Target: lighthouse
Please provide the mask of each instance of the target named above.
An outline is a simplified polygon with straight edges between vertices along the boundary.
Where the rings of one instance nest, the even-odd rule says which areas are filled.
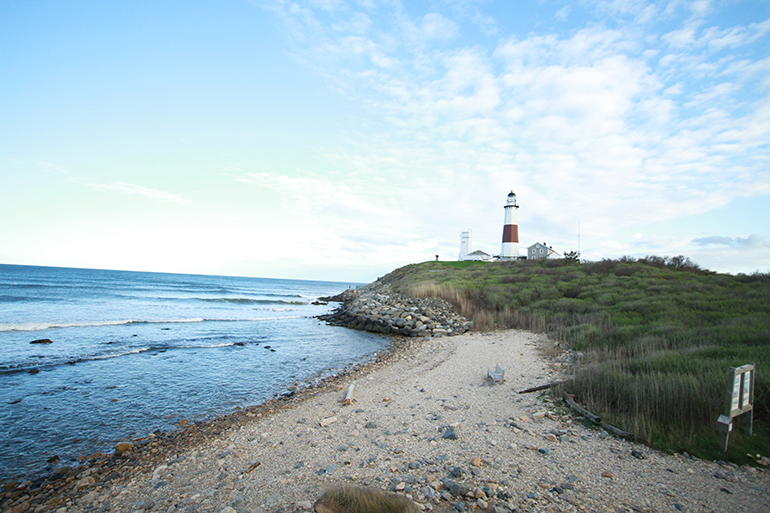
[[[511,191],[507,197],[506,205],[504,207],[505,212],[501,254],[500,260],[513,260],[519,258],[518,217],[518,206],[516,200],[516,195]]]

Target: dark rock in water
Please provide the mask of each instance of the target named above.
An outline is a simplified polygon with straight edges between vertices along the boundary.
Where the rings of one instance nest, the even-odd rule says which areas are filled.
[[[56,462],[60,461],[60,459],[58,455],[55,455],[47,459],[47,462],[50,464],[56,463]]]
[[[170,330],[170,328],[166,327],[165,328],[161,328],[161,330]]]
[[[53,481],[64,478],[68,477],[72,472],[73,468],[64,466],[66,467],[61,467],[53,471],[48,477],[48,481]]]
[[[236,342],[235,345],[238,346],[245,346],[245,343],[243,342]]]
[[[36,374],[40,372],[40,370],[36,368],[35,368],[28,370],[28,374]]]
[[[271,349],[271,346],[270,345],[266,345],[265,347],[264,345],[264,349]]]
[[[53,342],[52,340],[48,339],[39,339],[37,340],[31,341],[30,344],[52,344]]]

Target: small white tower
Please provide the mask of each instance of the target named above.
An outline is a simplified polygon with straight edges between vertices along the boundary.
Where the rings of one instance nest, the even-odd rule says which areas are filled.
[[[504,227],[503,234],[500,260],[513,260],[519,258],[518,218],[518,207],[515,194],[511,191],[508,195],[505,207]]]
[[[472,230],[467,230],[469,231],[461,232],[461,245],[459,257],[460,261],[464,260],[471,251],[472,245]]]

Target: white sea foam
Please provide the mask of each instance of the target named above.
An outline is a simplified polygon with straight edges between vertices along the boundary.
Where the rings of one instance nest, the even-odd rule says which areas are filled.
[[[93,357],[82,358],[83,361],[94,360],[103,360],[136,354],[143,353],[157,348],[151,347],[142,347],[124,351],[110,354],[91,356]]]
[[[194,318],[171,319],[151,320],[117,320],[95,321],[89,321],[66,323],[49,322],[49,323],[7,323],[0,324],[0,332],[17,331],[39,331],[48,329],[59,328],[96,327],[138,324],[163,323],[190,323],[205,322],[204,318],[198,317]]]

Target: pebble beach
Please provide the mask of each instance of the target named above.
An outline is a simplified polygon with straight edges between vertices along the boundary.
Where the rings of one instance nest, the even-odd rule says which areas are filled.
[[[181,420],[178,432],[129,442],[109,458],[96,458],[59,481],[43,485],[19,483],[3,492],[2,511],[30,511],[85,512],[90,511],[291,512],[309,510],[325,490],[335,485],[356,484],[404,494],[425,510],[449,511],[482,510],[498,513],[513,511],[661,511],[711,512],[770,511],[770,472],[663,453],[615,437],[581,422],[577,415],[550,401],[546,392],[518,393],[523,390],[559,380],[564,357],[544,335],[515,330],[486,333],[468,333],[454,337],[395,338],[389,351],[313,388],[201,424]],[[505,371],[504,382],[493,385],[486,376],[498,363]],[[345,404],[352,384],[352,400]]]

